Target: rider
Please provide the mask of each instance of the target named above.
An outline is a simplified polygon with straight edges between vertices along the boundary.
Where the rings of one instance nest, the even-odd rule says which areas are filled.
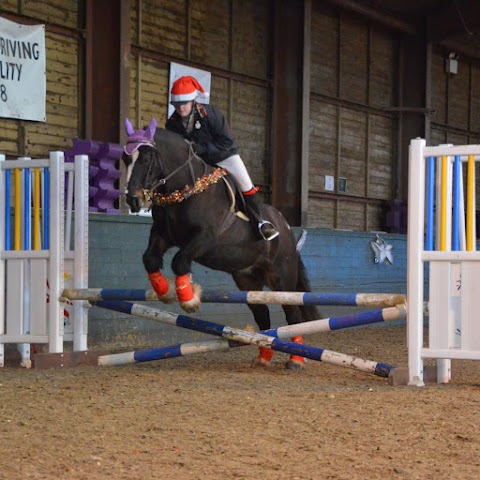
[[[230,130],[224,115],[216,108],[208,104],[199,104],[195,100],[200,92],[206,94],[200,83],[193,76],[182,76],[175,81],[171,90],[171,104],[175,107],[175,111],[166,123],[166,129],[180,134],[188,140],[193,142],[195,152],[209,165],[222,167],[232,176],[243,194],[247,207],[247,213],[252,224],[258,227],[261,237],[269,241],[277,237],[279,233],[271,223],[261,219],[258,203],[254,197],[259,189],[252,182],[245,165],[239,154],[239,148]]]

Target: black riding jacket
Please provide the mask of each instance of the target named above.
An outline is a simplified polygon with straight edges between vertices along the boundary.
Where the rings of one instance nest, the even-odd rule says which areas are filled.
[[[193,129],[191,133],[187,132],[183,125],[181,117],[175,111],[166,123],[166,129],[178,133],[188,140],[193,142],[195,152],[207,163],[213,166],[219,162],[231,156],[239,153],[238,145],[231,132],[225,117],[221,111],[211,105],[205,104],[199,104],[194,101],[192,112],[194,116]]]

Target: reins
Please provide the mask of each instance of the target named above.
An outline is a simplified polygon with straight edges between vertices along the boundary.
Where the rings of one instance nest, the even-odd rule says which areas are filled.
[[[165,185],[168,180],[181,170],[187,165],[188,165],[192,179],[193,183],[195,182],[195,176],[192,165],[192,160],[195,158],[199,159],[204,165],[206,171],[206,165],[204,161],[199,157],[195,153],[191,145],[189,145],[189,156],[186,162],[185,162],[178,167],[165,177],[159,180],[150,187],[149,192],[152,193],[159,187]],[[150,172],[149,170],[147,177]]]
[[[223,177],[228,174],[225,170],[217,167],[212,173],[206,175],[207,165],[194,151],[191,143],[187,142],[189,145],[189,155],[187,160],[182,164],[163,178],[159,179],[149,188],[141,189],[146,200],[161,206],[170,205],[175,203],[179,203],[193,195],[203,192],[208,186],[218,182]],[[164,194],[154,191],[160,187],[166,185],[167,181],[173,177],[187,165],[188,165],[192,181],[192,185],[186,184],[183,189],[178,189],[168,194]],[[204,166],[204,171],[202,176],[196,179],[194,170],[192,164],[193,159],[199,160]],[[152,166],[150,166],[147,176],[148,179]]]

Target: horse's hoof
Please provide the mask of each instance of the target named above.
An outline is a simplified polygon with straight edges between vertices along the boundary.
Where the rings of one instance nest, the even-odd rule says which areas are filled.
[[[184,302],[180,302],[180,305],[183,310],[188,313],[193,313],[199,310],[200,304],[201,303],[194,300],[190,300],[192,301]]]
[[[25,359],[21,361],[20,366],[27,369],[31,369],[32,367],[32,361],[29,359]]]
[[[193,294],[193,298],[188,301],[180,302],[181,308],[188,313],[194,313],[200,308],[201,304],[201,295],[202,289],[199,284],[192,284]]]
[[[294,360],[289,360],[286,364],[286,369],[295,371],[299,371],[304,369],[304,362],[302,362]]]
[[[172,281],[170,279],[166,281],[168,281],[169,287],[168,291],[162,296],[157,295],[159,300],[163,303],[168,304],[173,303],[176,299],[176,294],[175,287]]]
[[[251,366],[253,368],[268,368],[271,366],[271,362],[261,358],[256,358],[252,361]]]

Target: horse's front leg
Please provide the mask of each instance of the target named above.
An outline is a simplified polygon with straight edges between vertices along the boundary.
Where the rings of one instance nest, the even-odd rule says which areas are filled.
[[[160,229],[154,224],[151,230],[149,240],[148,246],[143,255],[143,261],[144,267],[149,277],[150,282],[160,301],[164,303],[172,303],[175,299],[175,292],[171,281],[166,279],[161,272],[163,265],[163,257],[165,252],[170,248],[170,244],[164,239],[160,233]]]
[[[197,311],[201,304],[201,286],[198,284],[192,284],[190,276],[193,261],[202,256],[205,252],[213,247],[214,237],[203,231],[193,236],[190,242],[179,250],[172,259],[172,270],[176,276],[176,291],[178,300],[181,307],[186,311],[190,313]]]

